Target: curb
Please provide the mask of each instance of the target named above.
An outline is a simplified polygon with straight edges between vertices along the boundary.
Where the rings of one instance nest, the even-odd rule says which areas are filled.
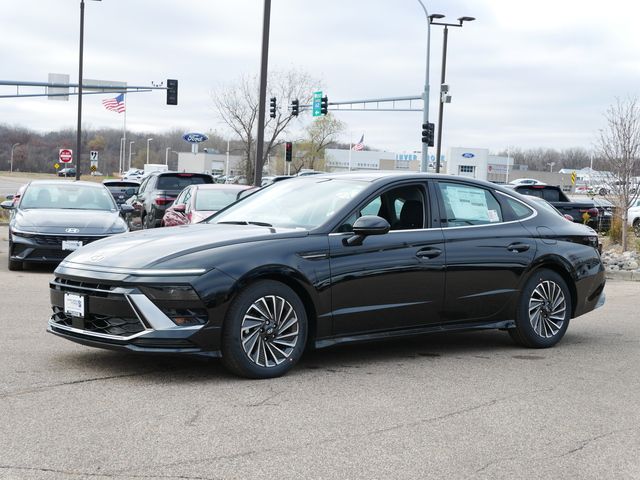
[[[640,282],[640,271],[606,271],[605,274],[607,280],[616,280],[633,281]]]

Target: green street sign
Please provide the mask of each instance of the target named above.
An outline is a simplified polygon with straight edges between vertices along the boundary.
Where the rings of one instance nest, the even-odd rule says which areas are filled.
[[[318,91],[313,93],[312,113],[313,117],[321,116],[321,107],[322,91]]]

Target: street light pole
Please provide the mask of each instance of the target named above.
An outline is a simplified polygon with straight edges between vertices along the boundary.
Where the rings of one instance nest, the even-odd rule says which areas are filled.
[[[147,165],[149,162],[149,148],[150,142],[154,139],[152,138],[148,138],[147,141],[147,146],[146,161]]]
[[[431,21],[427,9],[421,0],[418,1],[424,11],[427,22],[427,37],[426,60],[426,65],[424,89],[422,94],[423,100],[423,124],[428,124],[429,118],[429,91],[430,87],[429,84],[430,62],[430,29]],[[421,172],[427,172],[428,164],[428,144],[423,142],[422,147]]]
[[[128,165],[128,170],[132,169],[131,168],[131,163],[132,149],[132,145],[136,142],[134,141],[130,141],[129,144],[129,148]]]
[[[80,27],[79,50],[79,59],[78,102],[77,125],[76,152],[76,173],[75,177],[77,181],[80,179],[80,165],[82,141],[81,140],[82,103],[83,81],[83,48],[84,26],[84,0],[81,0],[80,5]],[[102,0],[94,0],[98,2]]]
[[[438,117],[437,147],[436,152],[436,173],[440,172],[441,159],[442,137],[443,115],[443,108],[445,101],[445,96],[446,92],[443,89],[446,77],[446,64],[448,37],[448,27],[462,27],[464,21],[474,21],[476,18],[466,16],[458,18],[459,23],[455,24],[451,23],[447,23],[435,22],[434,19],[444,18],[444,15],[433,14],[429,18],[430,24],[444,26],[443,37],[443,48],[441,74],[440,93]]]
[[[14,143],[11,148],[10,165],[10,173],[12,173],[13,169],[13,164],[14,150],[18,145],[19,147],[20,143]]]

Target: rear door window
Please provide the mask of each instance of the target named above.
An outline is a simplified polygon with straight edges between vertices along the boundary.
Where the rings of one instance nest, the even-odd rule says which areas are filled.
[[[442,223],[445,227],[454,227],[480,225],[498,223],[503,221],[503,216],[502,209],[498,201],[489,190],[477,186],[454,183],[440,182],[438,185],[441,194],[446,217]]]

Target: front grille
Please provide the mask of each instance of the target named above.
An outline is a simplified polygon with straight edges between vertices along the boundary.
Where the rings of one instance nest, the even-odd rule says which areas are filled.
[[[83,245],[87,244],[105,237],[85,236],[71,236],[41,235],[35,235],[31,238],[39,245],[56,246],[61,246],[63,241],[81,241]]]
[[[77,329],[84,330],[88,333],[127,337],[143,331],[144,327],[138,318],[123,318],[114,316],[97,314],[90,314],[83,318],[72,317],[64,313],[62,307],[53,306],[53,322],[62,326],[72,327]]]
[[[57,276],[51,284],[50,283],[52,289],[67,291],[77,293],[90,294],[91,296],[104,297],[108,297],[116,287],[112,285],[103,284],[91,282],[75,281],[58,277]]]

